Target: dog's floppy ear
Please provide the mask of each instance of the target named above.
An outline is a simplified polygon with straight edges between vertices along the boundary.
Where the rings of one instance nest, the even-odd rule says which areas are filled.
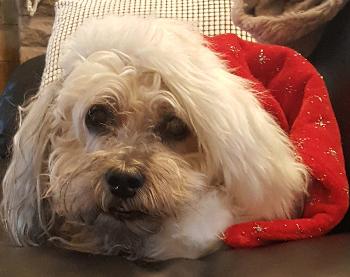
[[[306,167],[297,159],[292,145],[287,136],[270,115],[263,108],[254,94],[251,83],[238,76],[231,74],[226,64],[216,54],[206,47],[206,42],[198,34],[191,34],[191,29],[179,28],[173,31],[173,40],[166,44],[170,40],[158,44],[158,57],[162,55],[171,49],[170,44],[176,45],[179,50],[161,58],[168,63],[160,63],[153,59],[154,67],[158,69],[166,86],[186,113],[189,121],[198,138],[201,148],[206,155],[207,171],[210,175],[221,173],[227,192],[235,197],[232,201],[243,211],[253,217],[258,215],[265,219],[292,217],[296,200],[305,196],[308,180],[308,173]],[[171,30],[171,26],[164,26]]]
[[[48,225],[45,215],[49,208],[43,204],[42,197],[45,185],[45,171],[47,167],[47,155],[50,138],[50,131],[52,124],[52,108],[57,90],[57,85],[53,84],[40,91],[36,98],[26,108],[24,112],[26,114],[14,138],[12,159],[2,183],[3,197],[1,205],[1,216],[6,228],[13,239],[18,245],[33,245],[37,244]]]

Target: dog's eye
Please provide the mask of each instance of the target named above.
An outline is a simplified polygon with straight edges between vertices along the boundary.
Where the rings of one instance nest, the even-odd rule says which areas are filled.
[[[88,111],[86,115],[85,122],[88,129],[93,132],[100,133],[106,131],[111,124],[113,124],[113,120],[114,121],[112,112],[108,110],[108,108],[102,105],[93,105]]]
[[[163,140],[168,141],[180,141],[184,139],[188,136],[190,132],[188,127],[187,126],[182,120],[177,117],[173,115],[166,115],[162,121],[156,128],[156,132]]]

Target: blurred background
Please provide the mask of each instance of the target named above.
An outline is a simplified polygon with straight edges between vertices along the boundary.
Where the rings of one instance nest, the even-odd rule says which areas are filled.
[[[50,35],[53,21],[54,9],[53,7],[55,0],[42,0],[39,6],[35,17],[30,17],[26,8],[26,0],[0,0],[0,90],[2,92],[11,73],[18,64],[38,55],[45,53],[47,42]]]

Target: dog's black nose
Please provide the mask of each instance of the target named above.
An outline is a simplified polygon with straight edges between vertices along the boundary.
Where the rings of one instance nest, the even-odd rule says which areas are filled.
[[[106,181],[109,186],[111,192],[115,195],[121,198],[128,198],[133,197],[136,193],[137,190],[142,186],[144,182],[144,176],[138,173],[128,173],[115,170],[111,170],[106,173],[105,177]]]

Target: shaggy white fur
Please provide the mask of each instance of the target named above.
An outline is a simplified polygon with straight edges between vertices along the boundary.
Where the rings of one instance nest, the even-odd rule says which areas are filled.
[[[249,220],[288,218],[295,216],[300,208],[307,189],[308,177],[307,169],[298,159],[288,138],[271,116],[261,107],[248,82],[230,72],[223,61],[209,49],[203,37],[189,26],[175,21],[129,17],[109,17],[102,20],[94,20],[81,26],[67,43],[61,61],[64,74],[61,80],[39,92],[29,107],[14,141],[13,157],[3,182],[2,217],[11,236],[18,245],[37,245],[48,239],[60,246],[86,252],[106,254],[125,254],[131,259],[165,259],[177,257],[197,258],[219,248],[221,234],[230,225]],[[112,194],[105,174],[111,170],[144,177],[144,183],[134,196],[125,199]],[[103,109],[94,120],[103,120],[102,124],[90,127],[87,121],[96,108]],[[96,127],[104,128],[102,133],[96,132]],[[120,189],[118,183],[114,190]]]

